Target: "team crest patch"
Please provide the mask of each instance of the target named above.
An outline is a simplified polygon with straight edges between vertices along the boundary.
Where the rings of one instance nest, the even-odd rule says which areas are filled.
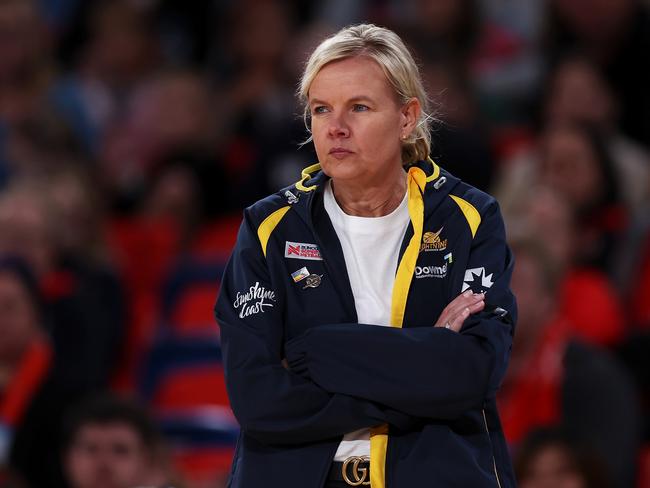
[[[441,227],[438,231],[434,232],[427,232],[423,235],[421,247],[420,252],[441,251],[446,250],[447,246],[447,239],[441,239],[440,235],[444,227]]]
[[[286,241],[284,257],[287,258],[311,260],[322,260],[320,252],[316,244]]]

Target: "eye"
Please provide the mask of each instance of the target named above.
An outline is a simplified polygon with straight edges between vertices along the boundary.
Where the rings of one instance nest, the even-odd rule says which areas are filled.
[[[328,110],[326,106],[318,105],[320,106],[314,106],[312,109],[312,114],[322,114],[327,112]]]
[[[358,112],[368,111],[369,109],[369,107],[363,104],[354,104],[353,107],[353,111]]]

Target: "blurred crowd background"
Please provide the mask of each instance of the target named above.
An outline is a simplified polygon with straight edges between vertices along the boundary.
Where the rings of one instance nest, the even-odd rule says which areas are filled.
[[[126,488],[135,486],[224,487],[238,432],[224,389],[218,329],[211,314],[223,268],[236,236],[242,208],[298,179],[301,168],[315,161],[311,146],[298,147],[307,136],[294,93],[305,58],[320,39],[348,24],[369,20],[397,31],[414,50],[436,111],[432,157],[444,168],[499,198],[517,263],[512,284],[521,309],[511,364],[499,397],[502,419],[522,488],[650,487],[650,10],[643,0],[198,0],[0,0],[0,487]]]

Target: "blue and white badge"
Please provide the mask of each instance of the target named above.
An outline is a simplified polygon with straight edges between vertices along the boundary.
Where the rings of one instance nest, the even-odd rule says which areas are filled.
[[[297,283],[306,278],[310,275],[309,271],[308,271],[307,267],[302,267],[302,268],[292,273],[291,276],[296,283]]]

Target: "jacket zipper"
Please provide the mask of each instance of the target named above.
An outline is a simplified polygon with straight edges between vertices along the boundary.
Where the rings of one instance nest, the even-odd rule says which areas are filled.
[[[494,455],[495,454],[492,454],[493,466],[494,473],[497,481],[498,488],[501,488],[501,485],[496,465],[496,461]],[[486,432],[488,435],[488,439],[491,445],[491,442],[490,435],[487,421],[484,408],[483,410],[482,408],[482,413]]]

